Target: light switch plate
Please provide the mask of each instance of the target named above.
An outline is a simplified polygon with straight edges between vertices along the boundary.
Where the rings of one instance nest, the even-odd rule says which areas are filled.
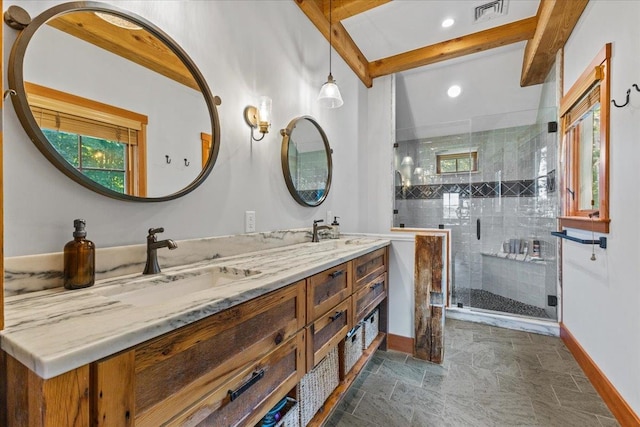
[[[255,232],[256,230],[256,215],[255,211],[246,211],[245,214],[245,231],[246,233]]]

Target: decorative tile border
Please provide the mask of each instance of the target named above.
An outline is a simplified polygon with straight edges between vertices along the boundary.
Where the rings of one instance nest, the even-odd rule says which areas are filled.
[[[555,192],[555,171],[551,171],[549,174],[535,179],[508,181],[498,181],[476,182],[465,184],[456,183],[450,184],[415,185],[407,188],[400,186],[395,186],[395,199],[442,199],[444,193],[457,193],[462,198],[482,198],[505,197],[533,197],[537,195],[539,190],[545,189],[549,193]]]

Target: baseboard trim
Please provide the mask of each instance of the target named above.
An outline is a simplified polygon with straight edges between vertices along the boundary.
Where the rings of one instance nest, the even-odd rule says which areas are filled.
[[[387,345],[388,349],[405,353],[413,354],[414,346],[414,339],[409,337],[391,334],[389,333],[387,336]]]
[[[585,373],[612,413],[622,426],[640,426],[640,419],[620,394],[563,323],[560,323],[560,336],[563,341]]]

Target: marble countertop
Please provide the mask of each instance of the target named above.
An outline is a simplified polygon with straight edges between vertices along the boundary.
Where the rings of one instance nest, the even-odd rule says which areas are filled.
[[[45,380],[131,347],[251,299],[275,290],[389,244],[389,240],[359,237],[291,245],[165,269],[158,275],[146,276],[136,274],[98,281],[93,287],[74,291],[58,288],[9,297],[5,301],[5,329],[0,334],[0,346],[8,353]]]

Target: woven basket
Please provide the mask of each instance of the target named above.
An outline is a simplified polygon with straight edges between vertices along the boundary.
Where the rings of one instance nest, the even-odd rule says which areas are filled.
[[[339,383],[339,371],[338,350],[335,346],[322,361],[302,378],[298,385],[298,390],[300,421],[300,426],[306,426],[323,404]]]
[[[300,427],[300,418],[299,407],[298,403],[295,399],[287,397],[287,403],[284,408],[283,411],[285,414],[278,422],[274,427]]]
[[[345,370],[344,375],[348,374],[356,363],[361,357],[363,353],[363,348],[362,344],[363,340],[363,328],[358,325],[348,333],[344,345],[344,368]]]
[[[368,316],[362,321],[364,331],[363,336],[363,341],[362,341],[364,349],[368,348],[377,336],[379,331],[379,309],[376,309]]]

